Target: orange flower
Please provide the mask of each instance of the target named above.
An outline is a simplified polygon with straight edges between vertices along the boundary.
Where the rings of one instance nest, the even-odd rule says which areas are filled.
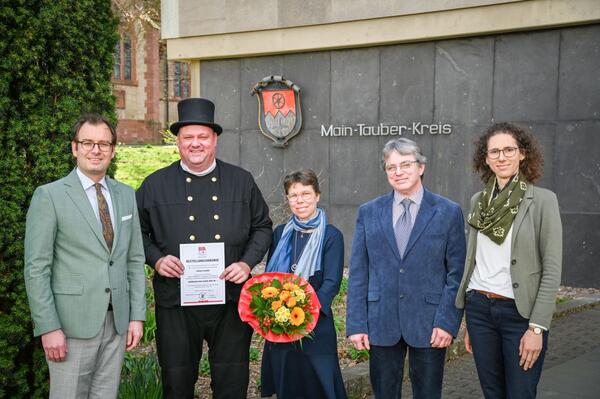
[[[292,291],[297,290],[299,288],[296,284],[289,282],[287,283],[285,283],[283,287],[285,290]]]
[[[267,315],[265,318],[264,316],[263,322],[264,326],[269,327],[271,323],[271,321],[269,317]]]
[[[277,295],[279,291],[277,288],[273,287],[267,287],[263,289],[262,290],[262,298],[265,299],[271,298]]]
[[[290,296],[291,295],[290,292],[284,290],[280,293],[279,298],[282,301],[286,301]]]
[[[299,307],[294,307],[290,315],[290,324],[297,326],[301,325],[304,322],[305,318],[305,314],[303,310]]]
[[[282,301],[280,299],[279,301],[275,301],[271,303],[271,306],[273,311],[277,311],[282,305]]]
[[[297,303],[297,301],[295,297],[290,297],[286,302],[286,306],[289,308],[293,308]]]

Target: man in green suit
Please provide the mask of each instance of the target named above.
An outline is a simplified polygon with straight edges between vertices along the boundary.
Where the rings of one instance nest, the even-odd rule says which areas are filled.
[[[109,121],[99,115],[91,114],[82,117],[73,128],[72,152],[77,161],[77,167],[66,177],[36,188],[27,215],[25,245],[25,281],[34,328],[34,336],[40,336],[50,371],[50,398],[113,398],[117,396],[124,351],[133,349],[142,337],[145,306],[144,254],[136,203],[133,189],[106,176],[107,169],[115,153],[116,131]]]

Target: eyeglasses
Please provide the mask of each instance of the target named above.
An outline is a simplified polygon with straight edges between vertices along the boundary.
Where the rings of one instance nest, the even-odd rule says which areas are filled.
[[[506,147],[502,149],[497,149],[495,148],[487,151],[487,156],[491,159],[498,159],[501,152],[507,158],[513,158],[516,154],[519,149],[518,147]]]
[[[108,142],[96,142],[89,140],[85,140],[81,141],[75,141],[80,144],[82,149],[86,151],[92,151],[95,146],[97,145],[100,151],[103,152],[107,152],[111,150],[113,146],[113,144]]]
[[[314,198],[314,194],[315,193],[306,191],[299,194],[291,194],[286,196],[289,202],[292,203],[296,203],[301,197],[304,202],[309,201]]]
[[[398,169],[405,172],[411,169],[413,163],[418,163],[417,159],[413,161],[406,161],[396,165],[386,165],[385,168],[386,173],[391,174],[396,173]]]

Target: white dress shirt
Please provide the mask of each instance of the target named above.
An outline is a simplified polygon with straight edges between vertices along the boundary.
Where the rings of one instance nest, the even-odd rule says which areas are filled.
[[[97,220],[101,226],[97,196],[95,186],[95,182],[88,177],[82,172],[77,167],[76,171],[85,192],[91,205]],[[101,190],[106,200],[109,210],[112,226],[114,231],[116,231],[116,227],[114,214],[111,196],[106,182],[106,178],[104,176],[99,182],[101,185]]]

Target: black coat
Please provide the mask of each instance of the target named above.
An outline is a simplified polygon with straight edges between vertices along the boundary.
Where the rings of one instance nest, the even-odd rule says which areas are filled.
[[[252,268],[262,260],[271,243],[272,226],[267,205],[251,174],[239,167],[217,160],[217,167],[206,176],[198,176],[185,172],[178,161],[149,175],[144,181],[136,193],[147,265],[154,267],[158,259],[167,255],[179,256],[179,244],[186,243],[225,242],[225,267],[235,262],[244,261]],[[155,272],[154,285],[156,304],[162,306],[176,306],[180,304],[180,281],[176,278],[166,278]],[[226,287],[227,298],[237,301],[242,285],[227,282]]]

